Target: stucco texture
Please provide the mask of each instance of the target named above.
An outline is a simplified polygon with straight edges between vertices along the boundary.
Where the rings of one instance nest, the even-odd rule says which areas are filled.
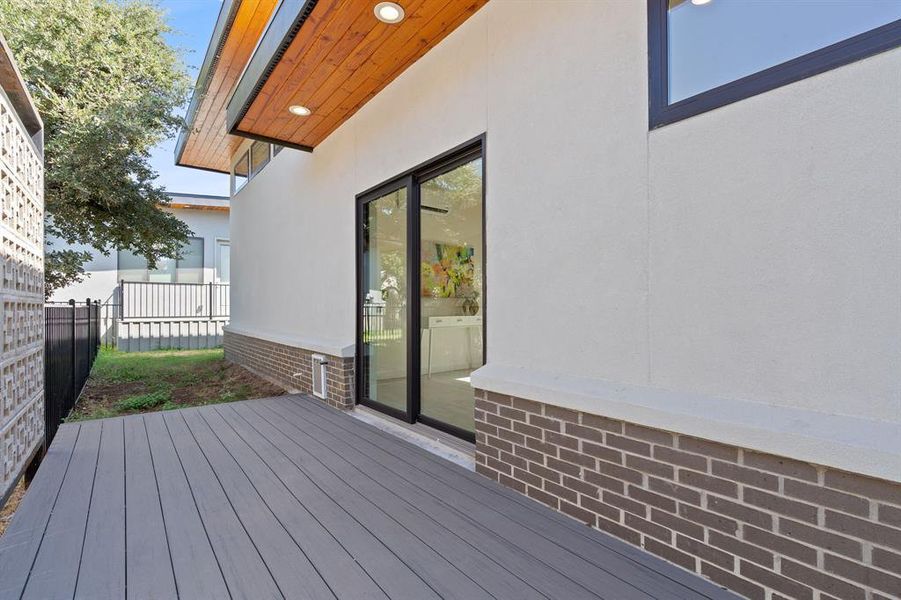
[[[700,407],[713,419],[739,421],[745,413],[785,410],[813,432],[822,417],[856,419],[848,431],[865,432],[867,423],[879,424],[885,441],[901,431],[901,215],[897,204],[901,180],[901,49],[887,52],[654,131],[648,131],[645,2],[567,2],[565,10],[547,10],[552,3],[494,0],[382,91],[311,154],[285,150],[232,200],[233,324],[244,332],[314,339],[341,350],[354,344],[354,196],[475,136],[486,133],[487,200],[487,368],[498,368],[479,388],[517,371],[544,383],[532,386],[534,398],[549,403],[568,382],[598,382],[596,389],[655,389],[689,425],[692,407]],[[811,442],[811,459],[828,465],[841,451]],[[592,394],[585,392],[578,409],[590,410]],[[527,385],[503,392],[529,397]],[[755,444],[768,444],[766,435],[757,435]]]

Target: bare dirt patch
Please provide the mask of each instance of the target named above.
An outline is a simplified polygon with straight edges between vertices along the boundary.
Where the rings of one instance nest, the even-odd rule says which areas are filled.
[[[18,484],[5,504],[0,512],[0,538],[4,534],[9,524],[16,509],[25,493],[25,484],[23,479]]]
[[[237,365],[227,363],[221,350],[134,353],[128,354],[105,350],[99,357],[83,392],[67,420],[84,420],[225,402],[282,395],[285,390]]]

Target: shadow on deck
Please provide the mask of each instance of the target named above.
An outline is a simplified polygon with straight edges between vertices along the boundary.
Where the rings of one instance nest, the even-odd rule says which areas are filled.
[[[667,599],[736,598],[716,586],[629,545],[583,525],[499,485],[304,396],[282,397],[63,425],[0,546],[0,598],[220,598],[463,599]]]

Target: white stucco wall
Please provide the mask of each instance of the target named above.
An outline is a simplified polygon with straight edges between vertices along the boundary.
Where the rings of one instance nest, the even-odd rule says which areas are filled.
[[[901,183],[901,51],[894,50],[651,132],[648,128],[646,19],[644,2],[568,2],[565,10],[546,10],[548,2],[494,0],[384,90],[310,154],[285,150],[232,200],[234,330],[348,355],[354,344],[354,195],[477,135],[487,131],[487,365],[473,377],[474,385],[885,477],[901,480],[901,215],[897,199]]]
[[[84,246],[68,246],[59,239],[50,239],[50,250],[69,248],[80,251],[85,249],[91,253],[93,257],[84,267],[88,276],[82,281],[55,291],[50,300],[64,302],[73,299],[82,302],[88,298],[105,302],[113,302],[112,296],[119,283],[118,274],[118,253],[114,251],[108,255],[104,255],[95,249]],[[229,213],[225,211],[200,210],[177,208],[165,208],[167,212],[174,214],[192,230],[192,236],[204,238],[204,282],[215,282],[216,239],[229,240]]]
[[[288,149],[283,151],[232,198],[232,314],[230,329],[340,356],[352,356],[354,347],[355,261],[355,195],[486,131],[486,21],[474,18],[442,43],[442,51],[429,53],[371,101],[310,154]]]

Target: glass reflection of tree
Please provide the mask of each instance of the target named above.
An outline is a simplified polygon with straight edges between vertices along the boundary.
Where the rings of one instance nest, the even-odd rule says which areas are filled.
[[[377,201],[376,225],[379,250],[378,264],[379,274],[379,289],[384,306],[384,319],[383,326],[389,338],[401,337],[406,317],[406,221],[406,193],[399,190]]]
[[[482,178],[482,159],[477,159],[427,181],[422,184],[423,219],[429,218],[438,227],[440,240],[457,244],[474,246],[477,254],[481,253],[481,214],[483,183]],[[469,304],[475,302],[482,291],[481,268],[474,272],[473,290],[465,299]],[[477,223],[479,235],[473,239],[471,235],[473,222]],[[469,224],[469,237],[463,230]],[[463,303],[464,299],[459,299],[457,303]],[[429,209],[436,209],[440,212],[433,212]]]

